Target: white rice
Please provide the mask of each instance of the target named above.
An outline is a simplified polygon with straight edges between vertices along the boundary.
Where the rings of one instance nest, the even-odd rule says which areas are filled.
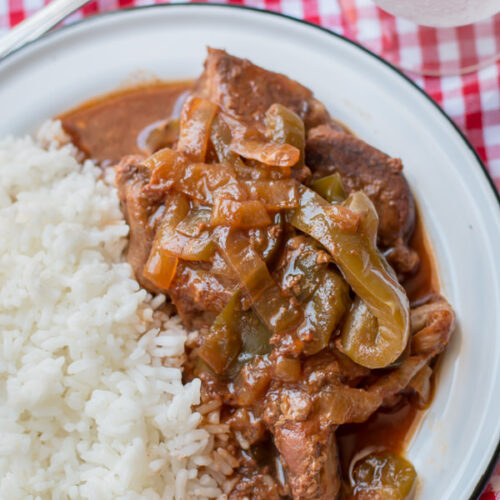
[[[202,416],[191,408],[200,401],[200,381],[182,385],[181,373],[186,335],[178,320],[155,310],[165,298],[149,296],[133,278],[131,268],[123,259],[128,229],[121,212],[115,189],[101,178],[103,172],[89,161],[79,165],[72,146],[57,147],[52,138],[65,139],[61,130],[55,123],[46,126],[37,144],[32,138],[0,140],[0,499],[160,499],[223,498],[215,479],[203,467],[213,463],[214,435],[199,427]],[[219,449],[223,473],[229,474],[232,461]]]

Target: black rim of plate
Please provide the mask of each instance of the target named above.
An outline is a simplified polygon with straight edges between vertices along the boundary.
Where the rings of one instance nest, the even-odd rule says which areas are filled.
[[[278,12],[240,5],[230,4],[192,2],[188,3],[172,3],[130,7],[97,14],[54,29],[43,36],[16,49],[0,60],[0,72],[2,68],[2,63],[13,55],[27,48],[41,40],[80,24],[90,22],[96,18],[114,15],[124,12],[153,8],[166,8],[170,7],[183,8],[192,6],[208,8],[212,7],[232,9],[255,12],[265,15],[269,15],[287,19],[293,22],[298,23],[323,32],[354,46],[374,58],[397,74],[430,102],[439,113],[444,117],[470,150],[476,159],[484,174],[498,202],[500,209],[500,195],[485,165],[475,149],[465,135],[441,107],[421,88],[406,75],[403,71],[359,43],[345,37],[326,28],[313,23]],[[500,458],[500,442],[499,442],[486,469],[477,484],[469,500],[477,500],[485,488]]]

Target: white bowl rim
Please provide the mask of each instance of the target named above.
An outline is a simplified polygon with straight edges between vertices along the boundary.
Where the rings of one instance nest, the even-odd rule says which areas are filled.
[[[327,28],[287,14],[243,5],[233,4],[207,3],[194,1],[187,3],[178,3],[156,4],[127,7],[105,12],[98,13],[75,21],[70,24],[57,27],[44,35],[19,47],[0,59],[0,75],[6,62],[10,62],[11,57],[30,48],[43,40],[50,38],[84,23],[90,23],[98,18],[121,15],[126,12],[149,9],[180,8],[193,7],[235,9],[283,18],[288,20],[320,31],[351,45],[377,60],[391,70],[421,95],[425,97],[450,125],[473,155],[482,171],[497,201],[500,211],[500,195],[488,170],[479,155],[466,136],[445,111],[440,107],[436,101],[396,66],[357,42]],[[500,441],[499,441],[484,472],[479,479],[469,500],[477,500],[486,487],[497,464],[500,460]]]

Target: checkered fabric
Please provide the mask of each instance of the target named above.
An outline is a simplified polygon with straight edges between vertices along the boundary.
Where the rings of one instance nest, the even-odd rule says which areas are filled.
[[[320,25],[350,38],[359,38],[358,30],[352,26],[364,26],[364,39],[358,40],[379,53],[382,49],[386,34],[379,28],[393,22],[392,29],[397,33],[400,55],[411,52],[423,59],[429,59],[438,64],[451,57],[463,58],[463,43],[450,44],[450,40],[429,40],[418,28],[412,31],[404,21],[396,23],[393,18],[376,9],[372,0],[227,0],[232,3],[280,12]],[[440,105],[466,135],[484,162],[498,190],[500,190],[500,61],[477,72],[459,76],[435,77],[410,77]],[[49,0],[0,0],[0,35],[51,1]],[[93,0],[66,20],[66,24],[86,16],[131,6],[161,3],[161,0]],[[500,468],[499,464],[480,500],[500,500]],[[500,38],[492,32],[490,38],[482,39],[479,47],[495,44],[500,48]]]

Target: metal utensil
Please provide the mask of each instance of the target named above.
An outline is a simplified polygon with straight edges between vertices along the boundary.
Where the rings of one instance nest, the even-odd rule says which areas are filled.
[[[88,2],[90,0],[52,0],[49,4],[9,31],[7,34],[0,38],[0,59],[15,49],[31,41],[36,39],[48,31],[76,10]]]

